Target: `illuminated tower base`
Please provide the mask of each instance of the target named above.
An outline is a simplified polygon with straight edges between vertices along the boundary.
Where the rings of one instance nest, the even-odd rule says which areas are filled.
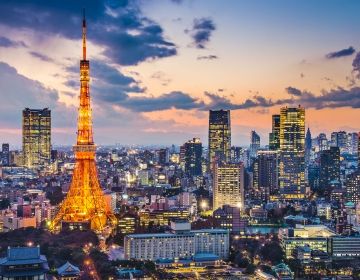
[[[61,228],[76,229],[74,228],[83,229],[102,230],[109,221],[111,225],[116,223],[116,219],[109,208],[107,204],[98,180],[95,159],[95,146],[75,146],[74,149],[76,157],[76,163],[70,188],[66,198],[62,204],[60,209],[52,223],[52,226],[54,230]]]

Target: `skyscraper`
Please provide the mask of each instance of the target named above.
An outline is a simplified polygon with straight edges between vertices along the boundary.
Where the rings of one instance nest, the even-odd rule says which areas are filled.
[[[255,158],[258,150],[260,149],[260,136],[255,132],[257,131],[251,131],[250,153],[250,157],[253,158]]]
[[[270,195],[277,194],[278,190],[278,152],[274,151],[259,151],[256,159],[254,163],[253,179],[254,189],[260,193],[260,196],[263,200],[268,201]]]
[[[194,139],[188,141],[183,145],[185,150],[184,155],[185,169],[185,173],[190,176],[198,176],[202,175],[202,144],[199,138],[192,138]]]
[[[209,113],[209,156],[210,168],[212,168],[212,165],[215,159],[222,161],[228,162],[230,160],[231,138],[230,110],[218,110],[214,111],[210,110]]]
[[[215,210],[222,207],[224,205],[228,205],[242,209],[243,209],[244,205],[244,167],[242,163],[237,164],[233,163],[215,163],[213,174],[213,209]]]
[[[331,135],[331,146],[338,147],[340,148],[340,153],[346,152],[347,144],[347,133],[344,131],[340,131],[338,132],[332,132]]]
[[[279,180],[280,184],[280,192],[283,198],[288,199],[300,199],[305,197],[305,161],[304,157],[305,141],[305,109],[299,105],[297,108],[291,108],[285,107],[281,108],[280,119],[280,176]]]
[[[10,155],[9,144],[7,143],[3,143],[2,146],[1,158],[1,162],[2,166],[9,166],[10,164]]]
[[[328,150],[329,148],[329,142],[325,133],[320,133],[318,137],[317,138],[318,151]]]
[[[328,150],[321,151],[320,154],[319,187],[321,188],[325,188],[332,185],[341,186],[340,183],[340,149],[337,147],[330,147],[330,149]]]
[[[346,183],[346,199],[348,202],[352,202],[356,204],[360,202],[360,170],[359,170],[348,176]]]
[[[305,162],[308,163],[310,159],[310,155],[312,147],[312,138],[310,130],[310,128],[308,127],[305,139]]]
[[[109,221],[113,226],[116,222],[116,219],[107,203],[99,182],[97,175],[97,170],[95,162],[95,155],[96,147],[93,140],[92,115],[89,85],[89,60],[86,59],[86,22],[84,16],[82,28],[83,57],[80,63],[80,98],[78,122],[77,143],[73,148],[75,155],[76,163],[69,191],[59,210],[51,224],[51,230],[57,230],[60,228],[81,228],[79,229],[88,228],[98,231],[102,230]]]
[[[274,115],[272,115],[272,131],[269,135],[269,149],[272,150],[279,150],[280,148],[280,115],[276,114]]]
[[[23,127],[22,131],[23,135],[23,147],[24,165],[30,168],[38,168],[49,164],[51,156],[51,112],[48,108],[42,109],[32,109],[26,108],[23,112]]]

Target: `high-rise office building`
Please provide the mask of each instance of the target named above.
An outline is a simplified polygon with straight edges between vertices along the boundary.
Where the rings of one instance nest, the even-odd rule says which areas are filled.
[[[48,108],[42,109],[32,109],[26,108],[23,112],[23,127],[22,131],[23,135],[23,147],[24,165],[30,168],[37,168],[49,164],[51,156],[51,112]]]
[[[276,114],[274,115],[272,115],[272,131],[269,135],[269,149],[272,150],[279,150],[280,146],[280,115]]]
[[[218,110],[214,111],[210,110],[209,113],[209,156],[210,168],[212,168],[212,165],[215,159],[222,161],[228,162],[230,160],[231,138],[231,129],[230,114],[230,110]]]
[[[270,195],[277,194],[278,188],[278,152],[274,151],[259,151],[256,159],[254,163],[253,180],[254,189],[260,193],[263,200],[268,201]]]
[[[300,106],[295,108],[281,107],[280,122],[280,163],[279,167],[280,171],[280,176],[279,180],[280,184],[280,193],[284,199],[302,199],[305,195],[305,160],[304,156],[305,144],[305,109]]]
[[[1,162],[2,166],[9,166],[10,164],[10,153],[9,144],[7,143],[3,143],[2,146],[1,158]]]
[[[320,159],[319,182],[319,187],[321,188],[325,188],[329,186],[340,186],[340,151],[339,147],[330,147],[330,149],[329,150],[325,150],[320,152]]]
[[[308,181],[308,172],[310,161],[312,146],[312,139],[311,135],[310,128],[308,128],[307,131],[305,139],[305,178],[307,183]]]
[[[346,199],[348,202],[352,202],[356,204],[360,202],[360,170],[359,170],[348,176],[346,183]]]
[[[250,157],[253,158],[255,158],[257,154],[257,152],[260,148],[260,136],[255,132],[257,131],[251,131],[250,153]]]
[[[215,163],[213,173],[213,209],[216,210],[224,205],[228,205],[242,209],[243,209],[244,205],[244,167],[242,163]]]
[[[332,132],[331,135],[331,146],[339,147],[340,151],[341,154],[345,152],[346,152],[347,144],[347,133],[344,131],[341,131],[337,132]]]
[[[305,139],[305,162],[308,163],[310,159],[310,155],[312,147],[312,138],[310,130],[310,128],[308,128],[307,131]]]
[[[347,134],[347,145],[346,149],[347,153],[351,154],[352,155],[357,155],[358,143],[358,133],[352,132]]]
[[[202,144],[199,138],[192,138],[194,139],[188,141],[183,145],[184,149],[184,157],[185,173],[191,176],[198,176],[202,175]]]
[[[317,141],[318,151],[328,150],[329,148],[329,142],[325,133],[320,133],[318,137],[317,136]]]
[[[360,170],[360,131],[358,134],[358,148],[357,152],[358,158],[358,170]]]
[[[164,164],[162,165],[169,163],[170,156],[169,149],[167,148],[163,148],[156,151],[157,158],[157,162],[160,164]]]

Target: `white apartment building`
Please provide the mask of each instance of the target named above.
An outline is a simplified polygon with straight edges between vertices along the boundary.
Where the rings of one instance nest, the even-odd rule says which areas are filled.
[[[227,259],[229,255],[229,234],[228,230],[220,229],[212,229],[190,230],[190,223],[181,221],[171,222],[172,233],[146,234],[133,234],[125,236],[125,259],[149,260],[154,261],[161,259],[170,259],[172,260],[181,258],[190,259],[199,254],[210,254],[218,256],[221,259]]]

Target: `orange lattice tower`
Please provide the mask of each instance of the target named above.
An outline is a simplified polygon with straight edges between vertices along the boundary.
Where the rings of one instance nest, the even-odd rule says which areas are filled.
[[[94,145],[92,127],[92,113],[90,101],[89,80],[89,60],[86,60],[86,23],[84,15],[82,30],[83,58],[80,62],[80,81],[81,85],[80,92],[80,103],[78,111],[78,125],[77,142],[73,149],[75,154],[76,163],[69,191],[58,212],[51,224],[51,229],[56,231],[62,227],[73,228],[90,228],[96,231],[102,231],[107,224],[116,224],[116,219],[107,204],[101,187],[98,180],[95,159],[96,146]]]

